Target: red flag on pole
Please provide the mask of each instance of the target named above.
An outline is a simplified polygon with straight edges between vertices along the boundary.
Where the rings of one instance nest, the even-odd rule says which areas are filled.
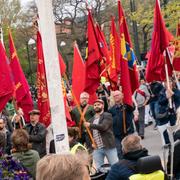
[[[176,36],[177,36],[177,38],[174,42],[175,49],[173,61],[173,66],[176,71],[180,71],[180,21],[178,24]]]
[[[30,91],[29,86],[22,69],[17,54],[14,44],[11,32],[9,29],[9,37],[10,55],[10,63],[11,71],[13,75],[13,78],[15,86],[15,95],[17,103],[17,106],[23,109],[24,115],[26,121],[29,121],[29,114],[28,114],[33,108],[33,103]]]
[[[88,46],[88,54],[87,59],[85,64],[86,68],[86,72],[85,87],[85,91],[92,95],[96,92],[97,87],[99,86],[100,78],[100,70],[99,65],[100,53],[98,45],[98,43],[96,35],[96,31],[94,25],[94,24],[91,13],[89,10],[88,15],[88,24],[87,28]]]
[[[62,88],[64,100],[64,106],[66,117],[67,126],[70,127],[75,126],[75,122],[73,121],[72,120],[70,113],[70,107],[69,107],[67,99],[67,95],[64,81],[62,79]]]
[[[154,13],[154,30],[153,30],[151,46],[150,54],[147,65],[146,74],[146,78],[148,82],[157,81],[161,81],[165,79],[165,70],[164,72],[165,67],[165,63],[163,55],[164,50],[165,51],[169,44],[169,43],[171,39],[172,41],[173,37],[168,31],[165,26],[164,20],[163,19],[161,13],[160,7],[159,0],[156,0],[156,3]]]
[[[129,67],[129,63],[127,55],[128,53],[127,46],[130,47],[131,43],[129,36],[129,34],[127,30],[127,26],[125,20],[124,13],[120,3],[120,1],[118,1],[118,7],[119,17],[119,21],[120,39],[120,43],[121,61],[120,59],[121,64],[121,68],[120,83],[122,87],[122,91],[124,95],[124,103],[129,105],[132,106],[132,92],[130,76]],[[135,78],[134,76],[133,79]],[[126,38],[128,39],[125,39]]]
[[[59,53],[59,61],[61,73],[61,76],[63,76],[63,75],[66,71],[66,64],[65,64],[63,59],[61,53]]]
[[[132,44],[126,21],[124,14],[123,8],[122,8],[120,0],[118,2],[119,24],[120,28],[120,33],[121,43],[123,43],[121,50],[123,47],[123,53],[126,60],[127,58],[128,64],[128,68],[129,70],[130,82],[132,94],[139,86],[139,81],[138,76],[139,78],[138,71],[136,65],[136,61],[137,59],[133,50]],[[124,45],[125,42],[125,47]],[[123,67],[122,68],[123,70]]]
[[[73,94],[78,102],[79,102],[79,98],[81,93],[83,92],[85,84],[85,65],[82,58],[77,45],[75,42],[74,47],[74,61],[72,75],[72,88]]]
[[[1,41],[0,39],[0,73],[1,71],[0,76],[0,113],[3,110],[6,104],[12,96],[13,94],[13,90],[14,90],[12,78],[10,74],[11,74],[10,71],[9,65],[8,65],[6,53]]]
[[[98,43],[101,56],[100,61],[100,77],[105,77],[107,81],[108,79],[109,81],[108,67],[109,69],[110,59],[110,55],[106,41],[103,31],[101,29],[97,23],[96,25],[96,31]]]
[[[111,18],[111,22],[110,39],[110,51],[111,59],[109,71],[110,75],[110,79],[112,80],[115,87],[112,89],[117,89],[117,85],[118,77],[120,73],[120,39],[116,30],[116,26],[115,24],[114,17]]]
[[[37,88],[38,104],[38,108],[40,111],[41,112],[40,117],[40,122],[42,122],[47,128],[50,125],[51,121],[50,107],[48,95],[48,91],[46,77],[44,61],[44,56],[43,52],[42,41],[41,37],[40,32],[37,32],[37,55],[38,59],[37,72]]]
[[[46,128],[47,127],[50,125],[51,121],[50,106],[49,102],[48,93],[47,83],[45,70],[44,57],[41,37],[40,32],[37,32],[37,53],[38,59],[37,76],[37,80],[38,98],[38,108],[40,111],[41,112],[40,121],[45,124]],[[68,126],[73,126],[74,124],[74,123],[71,119],[67,105],[67,102],[66,97],[63,89],[64,101],[65,111],[67,123]],[[64,74],[66,70],[66,66],[64,62],[60,53],[59,54],[59,63],[61,70],[61,75],[63,75]],[[63,85],[62,87],[64,87]]]

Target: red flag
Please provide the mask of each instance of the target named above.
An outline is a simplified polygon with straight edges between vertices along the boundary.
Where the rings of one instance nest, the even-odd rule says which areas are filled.
[[[46,125],[47,128],[50,125],[51,121],[50,106],[49,102],[48,93],[47,83],[45,70],[44,57],[43,52],[42,41],[41,36],[39,32],[37,32],[37,47],[38,59],[37,76],[37,80],[38,98],[38,108],[40,111],[41,112],[40,121]],[[63,90],[64,100],[64,105],[67,123],[68,126],[72,126],[75,124],[71,119],[71,118],[67,105],[66,95],[64,93],[64,85],[62,86]],[[65,73],[66,67],[60,54],[59,52],[59,64],[61,69],[61,73],[62,75]]]
[[[13,84],[12,79],[10,73],[10,69],[8,65],[6,53],[1,41],[0,42],[0,73],[1,71],[0,76],[0,113],[3,110],[6,104],[12,96],[13,94]]]
[[[115,24],[114,17],[111,18],[111,22],[110,39],[110,49],[111,59],[109,71],[110,75],[110,79],[112,80],[116,90],[117,86],[118,77],[120,73],[120,40],[118,34],[116,30],[116,26]]]
[[[151,46],[150,56],[148,60],[146,72],[146,78],[148,82],[157,81],[161,81],[165,79],[165,70],[164,72],[165,67],[165,63],[163,55],[164,49],[165,51],[168,46],[171,39],[172,41],[173,36],[169,33],[165,26],[164,20],[163,19],[161,13],[160,7],[159,0],[156,0],[156,3],[154,13],[154,30],[153,30]]]
[[[123,10],[121,6],[120,1],[118,1],[119,18],[119,22],[120,38],[120,43],[121,61],[120,59],[121,64],[121,68],[120,83],[122,87],[122,91],[124,95],[124,103],[132,106],[132,93],[130,77],[129,70],[127,54],[126,43],[125,34],[127,37],[127,39],[130,43],[130,39],[128,39],[129,35],[128,33],[127,35],[127,28],[126,24]]]
[[[119,24],[120,28],[120,37],[122,41],[120,42],[124,44],[125,42],[125,46],[123,47],[123,51],[124,57],[128,60],[128,64],[130,80],[131,89],[132,93],[139,87],[139,82],[138,77],[139,77],[136,65],[136,57],[133,50],[131,41],[127,25],[126,20],[124,14],[123,8],[122,8],[120,0],[118,2]]]
[[[94,94],[94,93],[99,85],[100,79],[100,75],[99,77],[100,72],[99,65],[100,53],[98,45],[97,36],[96,38],[96,33],[93,20],[92,17],[91,13],[89,10],[88,17],[87,35],[88,39],[88,55],[87,60],[85,64],[86,68],[86,74],[85,87],[85,91],[89,93],[90,95]]]
[[[59,54],[59,61],[61,73],[61,77],[66,71],[66,64],[65,64],[61,54],[59,52],[58,56]]]
[[[11,32],[9,29],[9,37],[10,55],[10,63],[11,71],[13,75],[13,78],[15,86],[15,93],[17,104],[17,106],[23,109],[24,115],[26,121],[29,121],[29,114],[28,114],[33,108],[33,103],[31,95],[29,88],[29,86],[22,69],[17,54],[14,44]]]
[[[98,43],[101,56],[100,61],[100,77],[106,77],[107,80],[109,80],[108,67],[109,69],[110,60],[110,56],[108,48],[105,37],[103,32],[100,28],[98,24],[96,24],[96,31]]]
[[[83,92],[85,84],[85,65],[82,58],[76,43],[75,42],[74,49],[74,61],[72,75],[72,86],[73,94],[78,102],[79,102],[79,98],[81,93]]]
[[[180,21],[177,28],[177,33],[176,34],[177,38],[174,42],[173,45],[174,43],[175,49],[173,61],[173,66],[176,71],[180,71]]]
[[[38,105],[38,109],[39,109],[41,113],[40,118],[40,122],[42,122],[47,128],[50,125],[51,121],[50,107],[48,95],[48,91],[46,77],[44,61],[44,56],[43,52],[42,41],[41,37],[40,32],[37,32],[37,55],[38,59],[37,72],[37,87]]]
[[[70,113],[70,108],[67,101],[67,97],[65,85],[63,79],[62,82],[62,91],[64,99],[64,106],[66,118],[67,126],[70,127],[75,126],[75,122],[73,121],[72,120]]]

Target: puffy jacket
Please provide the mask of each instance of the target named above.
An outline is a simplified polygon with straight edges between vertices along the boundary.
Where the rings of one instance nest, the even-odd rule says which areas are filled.
[[[145,148],[143,149],[137,151],[131,152],[130,152],[124,155],[122,160],[121,160],[117,163],[112,166],[110,171],[106,179],[107,180],[129,180],[129,177],[134,174],[139,172],[136,171],[137,160],[142,157],[148,156],[148,152]]]

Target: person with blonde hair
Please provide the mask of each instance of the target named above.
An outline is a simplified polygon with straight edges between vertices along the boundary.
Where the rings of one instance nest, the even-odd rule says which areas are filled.
[[[62,155],[52,154],[53,155],[48,155],[42,158],[37,164],[37,169],[36,180],[81,180],[90,180],[90,177],[88,171],[88,156],[83,156],[83,157],[79,155],[66,154]]]

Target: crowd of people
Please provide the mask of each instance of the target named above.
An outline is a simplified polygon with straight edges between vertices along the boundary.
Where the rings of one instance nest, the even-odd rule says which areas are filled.
[[[169,85],[166,83],[154,82],[150,84],[146,83],[145,79],[141,79],[139,88],[134,93],[132,97],[133,106],[123,103],[124,97],[122,90],[111,91],[103,83],[97,90],[97,98],[91,106],[89,102],[90,95],[86,92],[81,92],[79,100],[80,104],[76,105],[70,92],[68,92],[67,96],[71,117],[74,122],[74,127],[68,127],[68,133],[70,149],[70,154],[56,155],[55,141],[52,139],[47,149],[46,139],[47,129],[39,120],[41,112],[36,109],[29,112],[30,122],[27,123],[23,116],[23,112],[21,108],[16,112],[13,110],[11,101],[0,114],[0,173],[0,179],[6,179],[11,176],[17,179],[58,180],[86,180],[90,179],[92,167],[99,171],[104,164],[108,163],[111,168],[106,177],[106,180],[128,180],[132,174],[138,174],[137,165],[137,161],[141,158],[149,156],[147,149],[142,146],[141,142],[146,136],[145,128],[153,123],[154,129],[159,131],[162,141],[162,147],[167,147],[171,143],[168,134],[167,127],[177,125],[179,129],[174,133],[175,141],[180,139],[180,107],[180,92],[173,80],[170,80]],[[180,180],[180,162],[178,154],[180,146],[176,146],[174,153],[174,177]],[[3,174],[5,166],[12,166],[15,161],[17,170],[13,170],[16,168],[7,168],[8,173]],[[9,158],[8,165],[1,165]],[[90,138],[88,129],[90,130],[92,137]],[[169,159],[167,166],[171,166]]]

